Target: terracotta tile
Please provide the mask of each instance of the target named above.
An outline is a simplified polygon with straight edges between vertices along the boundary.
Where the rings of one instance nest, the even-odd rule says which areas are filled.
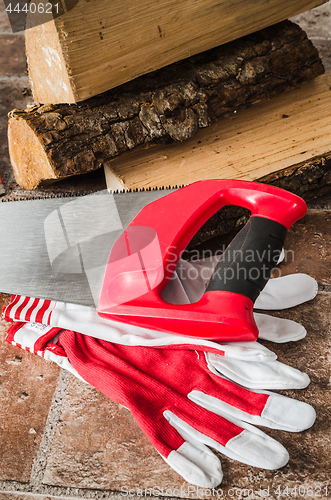
[[[325,73],[329,73],[331,70],[331,39],[319,39],[317,38],[312,40],[313,43],[317,49],[325,69]],[[331,21],[330,23],[329,30],[331,27]]]
[[[0,34],[0,44],[1,48],[0,59],[0,75],[26,75],[27,73],[25,52],[24,35],[18,34]]]
[[[286,255],[286,261],[280,267],[282,274],[286,274],[298,272],[309,274],[315,278],[320,285],[331,285],[331,232],[330,228],[331,224],[331,210],[310,210],[305,217],[294,224],[287,235],[285,243]]]
[[[308,204],[309,209],[318,209],[331,210],[331,193],[328,193],[311,201]]]
[[[129,489],[133,491],[144,490],[149,488],[168,489],[180,488],[185,483],[180,476],[171,469],[158,454],[144,435],[132,417],[128,410],[111,401],[90,386],[72,378],[70,383],[62,409],[61,421],[57,429],[43,482],[50,485],[59,485],[67,487],[109,489],[126,493]]]
[[[9,0],[3,1],[5,0],[0,0],[0,33],[16,33],[20,32],[22,34],[25,32],[21,31],[24,27],[26,15],[24,12],[19,14],[16,12],[12,12],[9,19],[8,15],[6,11],[6,7],[9,3]],[[16,6],[16,3],[12,4]]]
[[[1,424],[0,451],[0,480],[15,480],[23,482],[29,482],[32,465],[38,450],[44,430],[53,395],[57,385],[59,369],[55,364],[47,362],[43,359],[5,342],[6,331],[10,324],[0,320],[0,363],[1,385],[1,399],[0,420]],[[9,297],[1,295],[1,311]]]
[[[8,16],[5,9],[5,5],[3,0],[0,0],[0,33],[11,33],[12,31],[12,29],[9,21]]]
[[[301,27],[307,34],[311,39],[320,38],[324,38],[326,39],[330,37],[330,26],[331,10],[331,6],[330,2],[327,2],[322,5],[313,9],[308,12],[305,12],[291,18],[291,22],[292,21],[300,25]]]
[[[307,402],[313,406],[318,414],[314,427],[302,433],[294,434],[277,431],[267,431],[281,441],[290,453],[290,461],[288,465],[276,473],[263,473],[264,479],[260,482],[270,489],[270,493],[277,491],[285,491],[286,486],[292,489],[301,485],[300,496],[316,498],[326,496],[323,488],[330,487],[329,473],[331,469],[331,382],[330,376],[331,362],[331,295],[330,291],[331,243],[330,226],[331,210],[310,210],[305,217],[296,223],[289,231],[285,246],[287,250],[293,250],[293,254],[287,253],[287,262],[280,266],[283,275],[299,272],[310,274],[322,285],[321,290],[313,300],[299,306],[270,314],[300,322],[307,329],[307,337],[300,341],[279,345],[263,342],[277,354],[278,360],[303,371],[309,375],[311,382],[306,389],[298,391],[281,391],[286,395]]]

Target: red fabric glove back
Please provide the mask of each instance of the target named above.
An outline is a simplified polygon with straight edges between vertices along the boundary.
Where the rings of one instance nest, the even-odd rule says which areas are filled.
[[[220,416],[213,414],[191,402],[187,396],[192,390],[200,390],[209,395],[216,397],[245,412],[255,415],[260,415],[265,406],[268,396],[264,394],[256,394],[210,372],[203,352],[193,351],[173,351],[152,349],[144,347],[131,347],[117,345],[70,331],[64,331],[60,336],[59,343],[65,350],[72,364],[84,379],[111,399],[129,408],[142,429],[149,437],[160,453],[167,458],[170,452],[179,448],[185,442],[163,416],[164,411],[176,409],[175,414],[200,432],[205,433],[223,446],[231,439],[241,433],[243,429]],[[193,365],[198,369],[192,370]]]
[[[279,468],[287,463],[288,454],[283,446],[250,424],[254,424],[297,432],[309,427],[314,423],[315,412],[309,405],[277,394],[261,391],[257,393],[244,388],[221,375],[224,365],[224,356],[192,350],[157,349],[149,347],[125,346],[101,340],[68,330],[63,330],[33,323],[20,323],[11,327],[8,332],[7,340],[12,343],[55,362],[81,379],[88,382],[106,395],[129,409],[146,435],[168,464],[189,482],[204,487],[215,487],[223,480],[220,461],[207,446],[212,447],[229,457],[251,465],[269,469]],[[257,370],[258,377],[275,377],[283,365],[275,363],[271,372],[264,366],[272,363],[256,363],[251,366],[252,371]],[[244,375],[248,368],[247,363],[233,360],[228,367],[230,372]],[[298,381],[303,381],[300,373]],[[297,383],[295,375],[292,382]]]

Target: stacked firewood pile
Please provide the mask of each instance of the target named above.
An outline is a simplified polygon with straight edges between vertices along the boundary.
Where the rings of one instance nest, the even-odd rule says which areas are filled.
[[[31,27],[26,31],[26,45],[30,79],[36,105],[24,111],[14,109],[9,116],[9,149],[16,180],[25,189],[34,189],[42,182],[55,180],[105,167],[109,184],[113,188],[137,188],[187,183],[200,179],[218,177],[261,179],[278,183],[307,195],[319,190],[302,188],[303,183],[309,185],[305,165],[315,172],[322,190],[329,182],[327,173],[330,161],[328,141],[315,143],[311,150],[307,151],[315,138],[309,123],[323,119],[320,110],[307,106],[307,99],[323,100],[323,106],[328,106],[327,80],[317,51],[299,26],[282,19],[316,6],[321,1],[269,2],[244,2],[235,16],[230,2],[210,1],[188,14],[186,1],[182,0],[185,16],[180,12],[175,16],[170,0],[164,0],[164,10],[155,11],[156,6],[149,2],[150,15],[142,18],[141,7],[129,1],[128,12],[123,12],[119,2],[112,2],[112,8],[107,10],[105,1],[81,2],[69,12],[53,20],[28,18]],[[273,149],[267,151],[262,140],[258,153],[247,137],[255,133],[258,142],[262,131]],[[288,145],[283,147],[280,132],[284,129],[285,135],[292,134],[292,146],[298,147],[290,155]],[[305,151],[300,151],[299,142],[305,142]],[[255,154],[261,158],[261,165],[256,163]],[[307,113],[308,123],[303,121],[303,113]],[[230,160],[227,150],[232,149]],[[298,181],[298,165],[301,177]]]

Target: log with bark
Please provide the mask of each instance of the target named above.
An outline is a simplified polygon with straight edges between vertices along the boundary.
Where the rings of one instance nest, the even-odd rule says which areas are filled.
[[[326,0],[208,0],[162,0],[158,2],[154,0],[127,0],[124,5],[122,0],[83,0],[71,2],[65,1],[66,5],[74,4],[69,11],[53,20],[51,14],[30,12],[27,19],[26,48],[30,79],[35,102],[42,103],[75,103],[94,96],[140,76],[193,55],[210,49],[277,23],[325,2]]]
[[[240,179],[270,183],[289,190],[308,200],[331,191],[331,73],[321,76],[273,99],[259,104],[215,123],[207,129],[199,130],[195,136],[180,144],[162,145],[146,151],[132,151],[110,162],[106,171],[108,179],[108,187],[115,189],[147,188],[162,185],[187,184],[201,179],[222,178]]]
[[[324,71],[316,49],[297,25],[286,21],[272,27],[177,63],[79,104],[71,105],[36,105],[25,111],[13,110],[9,116],[9,151],[17,183],[27,189],[35,189],[40,182],[51,181],[95,170],[111,160],[135,148],[144,149],[160,143],[166,144],[182,142],[194,136],[200,128],[205,128],[217,122],[222,118],[242,110],[260,101],[267,100],[295,87],[301,82],[315,78]],[[157,179],[156,185],[163,183],[163,179]]]

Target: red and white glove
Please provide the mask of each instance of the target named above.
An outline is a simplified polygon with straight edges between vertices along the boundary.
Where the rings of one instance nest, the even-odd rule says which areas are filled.
[[[217,365],[224,375],[247,387],[255,388],[278,389],[289,387],[294,388],[302,388],[308,386],[309,380],[306,375],[276,361],[276,355],[258,342],[220,343],[165,333],[103,319],[98,316],[94,308],[77,305],[19,296],[13,296],[10,304],[4,311],[4,319],[8,321],[30,321],[75,331],[119,344],[135,346],[133,345],[203,350],[220,354],[217,358]],[[261,307],[272,303],[276,309],[284,308],[288,304],[292,305],[312,299],[316,295],[317,285],[315,279],[303,274],[298,274],[270,280],[258,299]],[[307,334],[303,326],[293,321],[256,313],[255,317],[260,333],[259,337],[276,342],[285,342],[301,339]],[[191,293],[198,290],[201,280],[195,276],[190,280],[190,267],[184,262],[187,270],[181,281]],[[178,283],[177,277],[174,282],[177,287]],[[206,270],[206,265],[200,269]]]
[[[12,296],[11,303],[4,310],[4,318],[8,321],[28,321],[46,324],[52,326],[72,330],[105,340],[125,345],[159,346],[173,346],[198,345],[223,351],[226,344],[219,343],[187,336],[176,335],[127,324],[121,323],[100,317],[94,308],[69,303],[19,296]],[[267,284],[256,301],[255,306],[260,309],[271,310],[285,309],[302,303],[314,298],[317,292],[317,282],[309,276],[304,274],[295,274],[269,280]],[[204,286],[204,279],[203,274],[210,271],[207,266],[193,265],[182,260],[181,265],[183,269],[180,279],[175,272],[174,277],[166,288],[165,300],[175,303],[190,303],[203,294]],[[298,340],[306,336],[306,330],[302,325],[290,320],[274,317],[259,313],[254,313],[254,317],[259,330],[259,338],[279,343]],[[272,356],[268,350],[253,342],[238,343],[238,347],[242,346],[242,356],[249,359],[253,356],[263,358]],[[261,353],[257,356],[257,348]]]
[[[229,373],[224,374],[222,370],[222,355],[206,353],[202,350],[157,348],[119,345],[68,330],[45,327],[44,331],[38,324],[20,323],[11,327],[8,332],[7,341],[57,362],[71,371],[75,370],[81,378],[113,400],[129,409],[143,431],[166,462],[188,482],[204,487],[216,487],[221,481],[223,476],[219,459],[210,451],[209,446],[231,458],[253,466],[268,469],[276,469],[285,465],[288,460],[288,453],[282,445],[256,428],[252,424],[295,432],[309,428],[314,423],[315,415],[313,408],[305,403],[265,391],[253,392],[229,380]],[[268,362],[254,364],[249,380],[256,379],[259,386],[291,387],[291,381],[285,379],[281,369],[271,370]],[[245,380],[247,374],[241,363],[232,359],[232,367],[237,377]],[[293,372],[293,384],[301,373],[286,366],[288,376]],[[62,360],[67,357],[67,366]]]
[[[7,321],[33,322],[59,328],[68,329],[119,344],[134,346],[138,345],[152,347],[184,348],[191,349],[200,348],[217,351],[222,354],[226,352],[239,359],[255,361],[276,359],[276,357],[269,349],[256,342],[221,343],[185,336],[175,335],[117,322],[102,318],[97,313],[95,308],[68,303],[59,302],[16,295],[11,297],[11,302],[3,311],[3,318]],[[286,328],[288,321],[277,318],[271,318],[276,320],[272,324],[275,335],[286,332],[292,336],[292,331],[297,329],[297,324],[293,322],[294,328]],[[300,326],[300,335],[306,335],[304,329]]]

